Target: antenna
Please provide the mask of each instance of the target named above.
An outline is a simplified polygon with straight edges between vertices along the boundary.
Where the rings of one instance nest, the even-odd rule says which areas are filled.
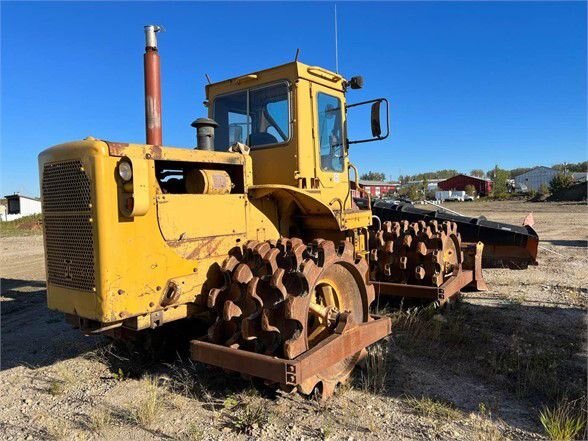
[[[300,52],[300,48],[297,48],[295,56],[295,60],[293,61],[297,62],[299,57]]]
[[[208,82],[208,84],[212,84],[212,82],[208,74],[206,73],[205,72],[205,76]]]
[[[339,73],[338,62],[338,37],[337,16],[337,6],[335,2],[334,7],[334,20],[335,40],[335,55],[336,73]]]

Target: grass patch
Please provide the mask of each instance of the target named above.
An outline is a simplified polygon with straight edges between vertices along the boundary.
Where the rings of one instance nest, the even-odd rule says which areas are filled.
[[[145,427],[152,425],[155,421],[158,415],[161,402],[161,394],[156,380],[149,376],[145,381],[147,386],[146,389],[146,395],[145,397],[134,410],[134,416],[137,423]]]
[[[66,386],[66,382],[60,379],[51,379],[47,388],[47,392],[51,395],[53,396],[57,396],[61,395],[65,392],[67,388]]]
[[[89,423],[89,427],[91,431],[98,434],[103,432],[105,428],[111,424],[112,420],[112,414],[107,410],[99,409],[90,415]]]
[[[417,397],[408,397],[406,400],[406,404],[414,410],[419,415],[437,419],[458,419],[462,417],[462,413],[450,403],[445,401],[437,400],[427,397],[415,398]]]
[[[70,433],[70,428],[68,423],[64,419],[59,418],[51,420],[50,424],[46,427],[49,437],[54,440],[63,440],[67,438]]]
[[[178,437],[180,441],[199,441],[204,439],[205,432],[201,425],[198,425],[197,423],[191,422],[187,429],[181,432]]]
[[[562,358],[560,352],[543,352],[539,353],[533,352],[525,353],[515,349],[513,350],[494,354],[494,357],[490,358],[490,366],[495,374],[503,375],[508,378],[510,389],[514,391],[519,397],[525,397],[533,393],[539,393],[547,397],[552,398],[560,394],[561,390],[560,375],[558,375]]]
[[[47,378],[47,385],[46,392],[53,396],[58,396],[62,395],[68,391],[75,383],[75,379],[71,372],[68,371],[64,368],[59,368],[57,375],[53,377]]]
[[[365,369],[362,370],[361,375],[361,384],[363,391],[371,393],[380,393],[385,389],[386,375],[389,369],[388,349],[387,342],[385,341],[373,345],[367,349],[367,355],[365,361]]]
[[[191,360],[185,361],[180,359],[175,363],[166,365],[170,371],[170,381],[167,388],[172,392],[179,394],[190,399],[203,400],[207,402],[213,401],[213,398],[207,387],[201,380],[201,369]]]
[[[396,312],[393,317],[394,323],[393,328],[395,341],[400,349],[411,355],[424,356],[428,357],[431,352],[431,348],[435,348],[435,353],[439,353],[438,348],[442,347],[451,351],[444,351],[444,355],[456,355],[466,351],[475,351],[484,336],[480,333],[473,334],[464,312],[460,310],[442,313],[440,308],[435,302],[423,307],[417,307]]]
[[[500,384],[520,398],[530,399],[553,405],[562,395],[575,398],[584,395],[586,388],[586,368],[575,362],[575,355],[580,349],[581,342],[579,337],[584,331],[584,325],[579,322],[565,332],[558,332],[554,335],[554,330],[545,327],[541,310],[526,307],[528,316],[524,321],[518,310],[523,307],[514,304],[503,308],[484,308],[463,303],[460,308],[443,315],[432,307],[408,309],[397,312],[394,328],[396,332],[394,337],[398,347],[406,354],[462,367],[468,373]],[[558,309],[552,309],[553,313],[557,313]]]
[[[334,432],[333,428],[328,424],[325,424],[324,426],[319,429],[319,438],[322,440],[327,440],[331,438],[333,436]]]
[[[546,433],[552,441],[565,441],[577,439],[586,439],[583,437],[587,422],[586,409],[586,399],[571,401],[564,399],[558,402],[554,407],[544,407],[539,416],[540,421]]]
[[[473,426],[473,440],[478,441],[501,441],[505,439],[501,431],[500,431],[481,411],[482,415],[471,414],[470,418]]]
[[[12,221],[0,222],[0,237],[35,235],[42,234],[42,215],[36,214],[37,215],[26,216]]]
[[[246,403],[238,408],[229,418],[229,426],[238,433],[242,433],[250,436],[262,429],[269,423],[270,417],[270,412],[267,406],[263,403]]]

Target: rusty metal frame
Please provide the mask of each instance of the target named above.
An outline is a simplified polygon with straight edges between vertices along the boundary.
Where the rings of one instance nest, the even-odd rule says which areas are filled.
[[[309,350],[294,359],[290,360],[228,347],[201,340],[191,340],[191,358],[196,361],[259,378],[275,383],[291,386],[296,386],[327,368],[385,337],[391,333],[392,321],[389,317],[372,316],[373,320],[359,324],[352,323],[349,319],[340,322],[334,333]]]
[[[480,243],[463,243],[461,249],[464,254],[464,262],[461,268],[455,270],[453,274],[442,284],[438,287],[376,281],[370,281],[374,286],[376,295],[437,300],[442,304],[450,300],[461,292],[461,290],[467,289],[479,291],[484,291],[488,289],[483,277],[482,270],[482,257],[483,245]]]
[[[408,284],[383,282],[373,281],[376,295],[404,297],[409,298],[416,298],[438,300],[442,303],[449,300],[454,296],[459,293],[461,289],[473,282],[473,271],[469,270],[464,270],[449,278],[439,287]]]

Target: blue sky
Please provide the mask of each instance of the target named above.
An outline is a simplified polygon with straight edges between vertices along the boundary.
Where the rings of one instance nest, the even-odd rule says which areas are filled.
[[[506,168],[586,160],[586,2],[505,2],[473,3],[384,2],[370,3],[341,2],[337,4],[339,24],[339,70],[348,77],[361,73],[365,79],[365,89],[348,93],[349,102],[383,96],[391,101],[392,135],[385,141],[351,146],[351,157],[361,171],[384,171],[389,177],[451,167],[466,172],[474,168],[488,169],[497,164]],[[205,72],[215,81],[293,60],[296,48],[301,48],[300,61],[335,69],[333,3],[2,3],[2,86],[1,171],[0,195],[17,191],[38,196],[37,154],[48,146],[90,135],[105,139],[140,142],[144,141],[142,60],[144,24],[162,24],[168,31],[159,37],[162,60],[164,145],[193,146],[194,132],[189,123],[206,112],[202,104]],[[350,121],[350,126],[362,126],[364,121]]]

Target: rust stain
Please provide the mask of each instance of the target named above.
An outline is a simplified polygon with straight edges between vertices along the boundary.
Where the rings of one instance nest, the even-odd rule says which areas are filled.
[[[159,145],[153,145],[150,147],[150,151],[152,159],[157,159],[155,160],[163,159],[163,150],[161,146]]]
[[[207,237],[209,238],[167,241],[167,245],[173,248],[183,248],[185,249],[180,251],[183,258],[190,260],[196,260],[208,257],[215,256],[218,249],[222,242],[222,238],[214,237]],[[192,248],[188,247],[192,246]]]
[[[221,241],[214,238],[209,239],[204,241],[200,244],[196,246],[193,250],[186,258],[192,260],[200,258],[204,255],[206,257],[213,255],[219,247]]]
[[[108,141],[104,141],[108,146],[109,150],[109,154],[112,156],[124,156],[124,152],[125,150],[129,145],[128,143],[112,142]]]

